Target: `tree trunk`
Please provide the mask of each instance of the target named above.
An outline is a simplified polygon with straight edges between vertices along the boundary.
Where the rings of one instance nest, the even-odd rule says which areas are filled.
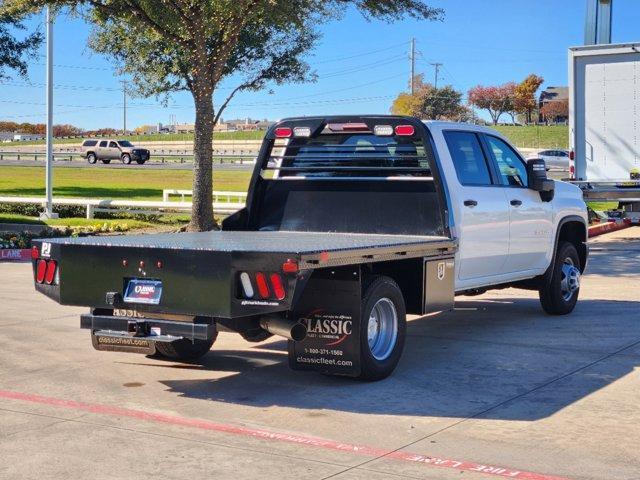
[[[213,89],[200,87],[193,90],[193,94],[195,106],[194,162],[193,171],[193,183],[192,214],[190,223],[187,228],[190,231],[211,231],[215,226],[212,203],[212,156],[213,150],[212,146],[214,119],[213,98],[212,100]]]

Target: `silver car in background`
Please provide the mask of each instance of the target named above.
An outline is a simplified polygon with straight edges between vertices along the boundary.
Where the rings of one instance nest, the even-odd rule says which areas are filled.
[[[537,154],[537,158],[543,159],[548,169],[561,169],[559,170],[569,171],[570,162],[569,153],[567,150],[543,150]]]

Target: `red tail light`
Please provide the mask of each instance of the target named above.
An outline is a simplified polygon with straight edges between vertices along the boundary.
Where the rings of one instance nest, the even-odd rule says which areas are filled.
[[[297,273],[299,268],[298,264],[295,260],[291,259],[287,259],[282,265],[282,269],[283,273],[289,274],[293,274]]]
[[[291,128],[287,127],[278,127],[280,128],[276,128],[274,133],[277,138],[288,138],[292,136],[293,132]]]
[[[54,282],[56,270],[57,266],[55,261],[52,260],[47,262],[47,265],[44,280],[46,284],[50,285]]]
[[[410,136],[414,135],[415,131],[414,127],[411,125],[399,125],[395,127],[395,131],[396,135],[401,136]]]
[[[270,294],[269,288],[267,282],[265,275],[261,271],[256,274],[256,283],[258,290],[259,295],[263,298],[269,298]]]
[[[279,300],[283,300],[286,295],[286,291],[283,285],[282,279],[279,274],[274,273],[270,275],[271,282],[276,298]]]
[[[569,159],[573,161],[575,158],[575,153],[572,149],[569,153]]]
[[[33,260],[37,260],[39,257],[39,251],[37,246],[33,246],[31,249],[31,257]]]
[[[37,262],[36,269],[36,279],[37,283],[43,283],[45,279],[45,276],[47,268],[47,263],[46,261],[41,259]]]

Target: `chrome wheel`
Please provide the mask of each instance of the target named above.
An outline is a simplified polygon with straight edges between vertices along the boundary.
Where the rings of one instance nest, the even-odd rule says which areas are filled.
[[[376,360],[381,361],[386,360],[392,353],[396,343],[398,332],[398,316],[395,306],[391,300],[387,298],[380,298],[373,307],[370,313],[367,328],[367,336],[369,348],[372,355]]]
[[[566,258],[563,263],[562,268],[561,291],[562,296],[565,301],[569,301],[574,294],[580,287],[580,278],[581,274],[579,269],[574,264],[573,260],[570,258]]]

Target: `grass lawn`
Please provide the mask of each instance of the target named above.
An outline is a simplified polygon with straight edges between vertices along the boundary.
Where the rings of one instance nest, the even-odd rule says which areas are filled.
[[[162,200],[162,189],[192,189],[192,172],[187,170],[98,169],[82,168],[60,168],[54,170],[54,196],[71,197],[149,200]],[[0,166],[0,196],[45,196],[44,167],[22,167]],[[214,190],[233,191],[246,191],[252,171],[214,170],[213,175]]]
[[[493,127],[509,138],[514,145],[519,148],[555,148],[568,149],[568,126],[564,125],[537,126],[533,125],[531,126],[499,126]]]

